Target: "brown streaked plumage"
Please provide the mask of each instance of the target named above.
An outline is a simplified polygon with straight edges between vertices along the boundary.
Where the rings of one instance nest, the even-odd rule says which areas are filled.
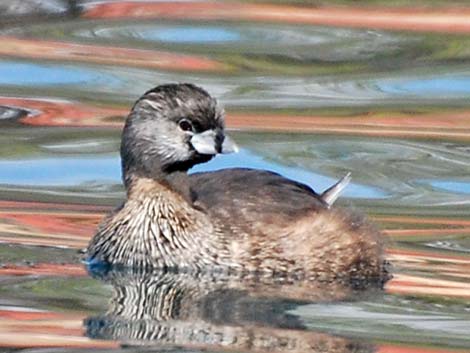
[[[223,112],[205,90],[190,84],[161,85],[146,93],[135,103],[124,127],[121,148],[123,176],[128,198],[121,207],[103,221],[87,249],[88,261],[133,267],[158,268],[175,268],[189,270],[214,269],[291,274],[304,277],[326,279],[342,278],[351,279],[384,279],[381,234],[361,218],[337,209],[329,209],[330,204],[307,186],[285,178],[272,172],[240,168],[188,175],[187,170],[195,164],[206,162],[218,153],[227,153],[236,150],[236,146],[224,132]],[[328,198],[335,199],[337,192],[328,192]]]

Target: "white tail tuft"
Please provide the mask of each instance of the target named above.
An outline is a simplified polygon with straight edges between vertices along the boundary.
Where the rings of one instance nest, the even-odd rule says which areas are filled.
[[[321,199],[327,204],[328,208],[330,208],[338,198],[342,192],[349,183],[351,179],[351,173],[349,172],[336,183],[332,186],[323,192],[320,196]]]

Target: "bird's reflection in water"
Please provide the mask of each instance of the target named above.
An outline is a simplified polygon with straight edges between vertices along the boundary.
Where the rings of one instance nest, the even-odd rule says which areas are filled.
[[[111,270],[92,274],[113,286],[113,294],[106,314],[88,318],[85,322],[87,335],[92,338],[100,339],[115,340],[126,346],[132,345],[162,347],[197,348],[207,350],[227,350],[265,352],[302,352],[347,353],[371,352],[375,351],[374,347],[366,343],[359,343],[346,338],[306,330],[298,316],[287,313],[299,304],[353,299],[365,295],[374,295],[381,292],[379,286],[373,286],[366,291],[362,288],[359,290],[350,284],[333,282],[327,283],[319,283],[276,277],[215,275],[166,272],[144,272]]]

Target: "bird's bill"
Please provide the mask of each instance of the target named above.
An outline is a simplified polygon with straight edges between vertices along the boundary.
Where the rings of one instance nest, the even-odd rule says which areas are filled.
[[[231,153],[238,152],[239,149],[237,145],[229,136],[225,135],[222,144],[218,141],[217,134],[215,130],[206,130],[206,131],[199,133],[194,134],[191,138],[190,142],[193,147],[197,152],[201,154],[205,154],[214,155],[219,153],[226,154]]]

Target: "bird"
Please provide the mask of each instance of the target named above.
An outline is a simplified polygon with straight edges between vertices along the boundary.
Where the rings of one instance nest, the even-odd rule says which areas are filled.
[[[86,264],[148,269],[171,269],[179,271],[219,271],[239,273],[260,273],[268,275],[286,275],[319,280],[344,279],[350,281],[367,280],[383,280],[386,276],[383,234],[362,215],[350,210],[333,207],[333,203],[350,180],[349,174],[322,194],[318,194],[310,187],[274,172],[240,167],[188,174],[188,170],[197,164],[207,162],[216,156],[238,151],[238,146],[226,132],[224,110],[205,89],[190,83],[171,83],[160,85],[144,93],[133,105],[123,128],[120,151],[123,182],[126,190],[126,200],[102,221],[86,250]]]

